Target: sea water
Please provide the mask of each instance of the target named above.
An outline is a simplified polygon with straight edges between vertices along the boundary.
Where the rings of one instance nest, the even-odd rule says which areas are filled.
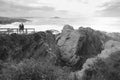
[[[74,29],[78,29],[80,27],[90,27],[96,30],[98,30],[110,32],[120,32],[120,18],[108,17],[91,17],[87,18],[89,17],[74,18],[45,18],[39,17],[35,18],[37,17],[34,17],[30,18],[25,18],[29,20],[31,21],[29,21],[25,23],[24,22],[25,28],[35,28],[35,31],[42,31],[54,29],[60,31],[61,31],[64,25],[68,24],[74,27]],[[18,28],[18,27],[20,23],[16,22],[17,23],[14,23],[6,25],[0,25],[0,27],[5,28]]]

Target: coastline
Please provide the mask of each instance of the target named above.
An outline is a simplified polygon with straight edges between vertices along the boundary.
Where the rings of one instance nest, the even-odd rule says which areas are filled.
[[[96,19],[92,21],[84,22],[84,18],[83,20],[79,19],[71,19],[73,18],[69,19],[65,18],[67,19],[60,19],[62,18],[58,19],[42,18],[23,18],[22,16],[22,19],[28,20],[25,22],[23,22],[25,26],[25,28],[36,28],[34,29],[38,32],[41,31],[52,30],[50,29],[58,30],[60,33],[64,25],[68,24],[74,27],[74,29],[78,29],[80,27],[88,27],[92,28],[96,30],[108,32],[112,33],[110,32],[119,32],[119,27],[116,25],[107,25],[107,23],[109,20],[107,18],[104,24],[101,24],[104,22],[100,19],[98,19],[99,21],[95,23],[94,21],[98,20]],[[3,28],[18,28],[18,27],[20,23],[21,22],[16,22],[18,21],[14,22],[10,24],[0,24],[0,27]],[[110,20],[111,24],[115,23],[116,21],[117,20],[113,20],[113,23],[112,20]]]
[[[4,17],[0,17],[0,24],[7,25],[7,24],[11,24],[16,22],[20,22],[24,23],[30,21],[30,20],[23,18],[16,18]]]

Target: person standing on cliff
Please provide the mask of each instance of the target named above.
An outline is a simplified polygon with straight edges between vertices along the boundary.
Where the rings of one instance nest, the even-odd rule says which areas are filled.
[[[22,31],[24,34],[24,24],[22,22],[19,26],[19,30],[20,34]]]

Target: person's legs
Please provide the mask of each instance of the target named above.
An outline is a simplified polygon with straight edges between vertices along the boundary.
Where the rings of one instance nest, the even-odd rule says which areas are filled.
[[[19,33],[21,34],[21,29],[19,29]]]
[[[24,30],[22,28],[21,33],[24,34]]]

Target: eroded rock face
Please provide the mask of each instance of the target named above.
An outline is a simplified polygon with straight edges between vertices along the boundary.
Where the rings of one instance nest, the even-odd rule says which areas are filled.
[[[75,72],[72,72],[71,75],[73,79],[74,80],[76,77],[77,79],[78,80],[120,80],[119,76],[120,76],[119,68],[117,67],[120,67],[120,62],[119,64],[120,58],[120,42],[118,41],[114,41],[111,37],[111,40],[110,40],[105,43],[104,44],[104,50],[100,51],[102,52],[96,56],[92,57],[93,58],[88,58],[84,64],[83,63],[82,69]]]
[[[114,33],[106,33],[106,35],[112,38],[114,39],[112,40],[119,41],[120,41],[120,33],[116,33],[112,32]]]
[[[106,42],[104,48],[105,49],[101,52],[102,53],[97,56],[101,58],[107,58],[111,56],[109,55],[114,55],[114,53],[116,53],[120,51],[120,42],[112,40],[110,40]]]
[[[77,30],[74,30],[72,27],[72,26],[67,25],[65,26],[64,27],[61,34],[60,35],[57,41],[58,41],[57,43],[61,51],[61,54],[62,60],[67,61],[65,62],[71,66],[74,66],[76,69],[81,67],[84,62],[87,58],[92,57],[100,53],[103,48],[104,37],[103,36],[100,32],[92,30],[93,29],[87,28],[82,28],[82,27]]]
[[[111,47],[111,45],[109,45],[109,48],[107,48],[101,52],[102,53],[96,56],[97,57],[87,59],[82,68],[80,71],[74,73],[73,75],[77,75],[75,76],[79,79],[77,80],[120,80],[119,76],[120,76],[119,68],[120,66],[120,61],[119,63],[120,59],[120,44],[115,45],[114,47]]]
[[[118,41],[110,40],[106,42],[104,46],[104,49],[109,49],[113,47],[120,47],[120,42]]]
[[[75,52],[77,51],[77,47],[78,43],[80,37],[82,37],[82,35],[80,35],[78,31],[73,29],[71,26],[67,25],[63,28],[62,34],[61,32],[60,39],[58,41],[58,43],[57,43],[60,48],[62,57],[63,59],[69,62],[72,62],[72,60],[74,65],[74,61],[71,59],[74,59],[75,61],[76,57]]]

